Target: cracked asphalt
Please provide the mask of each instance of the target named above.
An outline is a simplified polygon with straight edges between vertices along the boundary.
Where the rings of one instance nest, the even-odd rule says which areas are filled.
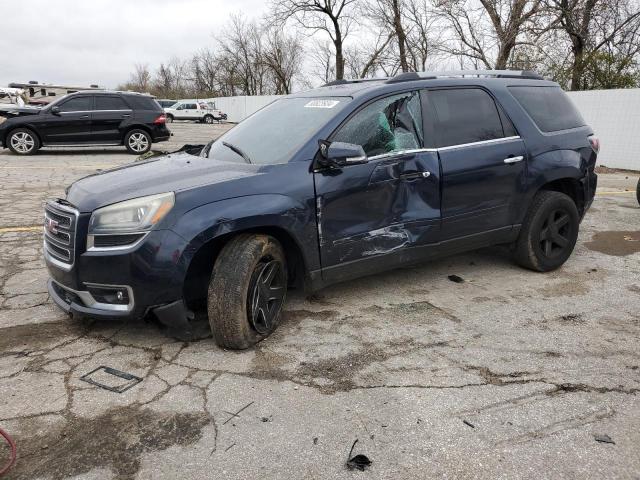
[[[47,296],[41,242],[42,203],[47,197],[61,196],[67,183],[98,169],[134,161],[119,149],[49,150],[25,159],[0,151],[0,375],[0,426],[15,438],[19,456],[7,479],[139,479],[264,478],[268,479],[579,478],[640,479],[640,209],[632,192],[638,175],[619,173],[600,174],[599,194],[582,224],[577,250],[562,269],[544,275],[515,267],[504,247],[485,249],[330,287],[310,297],[293,291],[282,324],[275,334],[250,351],[222,351],[209,336],[189,343],[176,340],[151,322],[72,321],[55,307]],[[79,378],[103,365],[141,377],[143,381],[120,394],[101,389]],[[168,150],[186,143],[200,143],[218,135],[227,127],[174,123],[172,141],[156,147]],[[346,469],[347,453],[357,438],[354,454],[366,454],[373,463],[366,473]],[[0,468],[9,451],[0,443]],[[608,435],[615,443],[596,442],[597,435]],[[449,280],[448,275],[462,276],[462,284]],[[201,314],[196,321],[207,327]]]

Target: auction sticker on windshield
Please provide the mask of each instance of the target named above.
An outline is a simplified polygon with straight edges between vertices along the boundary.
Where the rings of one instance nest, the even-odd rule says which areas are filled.
[[[332,108],[336,106],[336,105],[340,103],[339,100],[317,99],[309,102],[303,107],[308,108]]]

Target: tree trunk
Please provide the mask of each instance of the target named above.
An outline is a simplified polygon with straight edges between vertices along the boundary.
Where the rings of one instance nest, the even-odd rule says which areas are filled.
[[[409,66],[407,61],[406,48],[406,34],[403,27],[401,14],[399,2],[401,0],[393,0],[394,27],[398,41],[399,52],[400,58],[400,63],[402,72],[409,72]]]
[[[335,48],[336,75],[336,80],[340,80],[344,79],[344,67],[343,42],[341,30],[337,18],[332,17],[332,21],[334,26],[335,36],[333,41]]]

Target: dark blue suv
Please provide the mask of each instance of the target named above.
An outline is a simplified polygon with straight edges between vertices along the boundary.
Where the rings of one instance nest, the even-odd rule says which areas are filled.
[[[278,325],[287,289],[295,284],[313,290],[334,283],[432,258],[496,244],[510,244],[518,264],[541,273],[558,268],[568,259],[576,242],[580,222],[593,200],[597,178],[594,170],[599,143],[560,87],[529,71],[476,71],[439,73],[405,73],[390,79],[339,81],[311,91],[285,97],[265,107],[204,148],[199,154],[177,153],[101,172],[77,181],[68,189],[67,198],[47,202],[44,239],[51,297],[65,311],[79,315],[127,319],[153,315],[162,323],[189,331],[194,309],[206,304],[213,335],[221,346],[244,349],[268,336]]]

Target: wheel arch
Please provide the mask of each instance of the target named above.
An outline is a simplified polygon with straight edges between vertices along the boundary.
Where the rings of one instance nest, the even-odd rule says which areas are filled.
[[[299,288],[305,288],[307,271],[307,266],[300,244],[291,233],[281,226],[269,226],[265,225],[242,229],[217,236],[203,243],[193,250],[188,262],[183,283],[183,295],[187,303],[191,304],[205,298],[210,280],[213,267],[221,251],[230,240],[241,234],[257,234],[268,235],[276,239],[282,246],[287,262],[289,284]]]
[[[41,146],[43,145],[42,138],[38,131],[29,124],[19,124],[21,125],[16,125],[7,130],[4,136],[3,143],[3,148],[8,148],[8,140],[11,134],[16,130],[20,129],[24,129],[28,130],[34,134],[37,138]]]

